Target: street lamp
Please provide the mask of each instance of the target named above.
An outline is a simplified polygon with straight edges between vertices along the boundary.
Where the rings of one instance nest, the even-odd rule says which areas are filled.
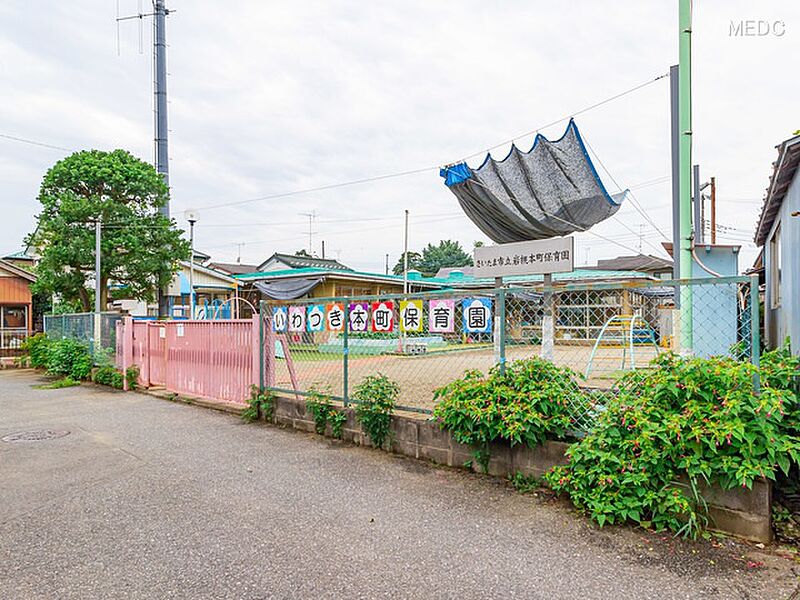
[[[194,279],[194,225],[197,220],[197,211],[191,209],[184,212],[184,215],[190,226],[190,282],[190,319],[195,319],[195,302]]]

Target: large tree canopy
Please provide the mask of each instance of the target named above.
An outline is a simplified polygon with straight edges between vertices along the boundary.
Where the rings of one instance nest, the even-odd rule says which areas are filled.
[[[426,275],[432,276],[436,274],[440,268],[469,266],[473,264],[472,257],[466,253],[457,241],[447,240],[442,240],[436,245],[430,243],[423,249],[422,253],[408,252],[408,268],[417,270]],[[403,256],[401,256],[393,270],[395,274],[399,275],[403,274]]]
[[[101,225],[101,307],[106,308],[109,282],[123,286],[127,297],[150,301],[154,299],[156,290],[167,285],[179,267],[179,261],[189,257],[189,245],[173,221],[158,212],[168,200],[169,191],[160,174],[149,164],[120,149],[110,152],[92,150],[78,152],[56,163],[44,176],[38,198],[43,208],[37,219],[37,230],[27,238],[29,243],[36,248],[41,257],[37,267],[38,280],[35,286],[38,291],[58,294],[66,301],[79,301],[85,311],[93,310],[90,289],[94,284],[95,224],[99,218]]]

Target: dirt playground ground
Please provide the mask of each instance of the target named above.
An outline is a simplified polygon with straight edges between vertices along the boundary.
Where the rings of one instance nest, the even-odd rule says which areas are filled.
[[[392,354],[373,356],[350,355],[349,364],[349,390],[351,394],[356,385],[367,375],[382,373],[398,383],[401,390],[399,405],[418,408],[432,409],[434,405],[433,394],[434,390],[462,376],[466,370],[475,369],[486,372],[494,365],[493,348],[485,347],[442,351],[413,356]],[[313,386],[319,389],[327,389],[334,396],[343,396],[343,363],[341,357],[322,356],[311,352],[296,352],[293,359],[299,389],[306,392]],[[600,347],[597,351],[589,378],[580,383],[589,387],[605,389],[609,387],[622,368],[623,351],[622,347]],[[556,364],[569,367],[581,376],[585,373],[593,347],[587,345],[575,346],[558,345],[554,347],[553,359]],[[542,349],[537,345],[510,346],[506,350],[507,361],[539,356]],[[285,360],[278,360],[276,387],[293,389],[289,369]],[[651,346],[636,346],[634,351],[636,367],[645,366],[658,352]],[[630,368],[630,352],[626,358],[626,369]]]

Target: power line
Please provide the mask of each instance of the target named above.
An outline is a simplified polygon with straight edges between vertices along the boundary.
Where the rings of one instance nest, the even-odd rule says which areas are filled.
[[[346,181],[315,187],[267,195],[236,201],[215,204],[198,207],[204,210],[209,210],[223,207],[236,206],[261,201],[288,197],[378,181],[402,177],[440,169],[441,165],[437,164],[410,170]],[[549,127],[594,109],[639,90],[667,77],[669,73],[665,73],[579,110],[571,113],[527,132],[478,152],[467,156],[457,162],[465,162],[469,159],[489,152],[495,149],[512,143],[516,140],[538,132]]]
[[[0,137],[8,140],[51,149],[69,152],[74,152],[74,149],[64,147],[21,137],[0,133]]]
[[[256,240],[241,242],[233,242],[212,246],[205,246],[206,249],[211,249],[237,245],[238,243],[242,243],[249,245],[284,242],[297,240],[307,234],[299,233],[289,238],[269,239],[263,238]],[[361,228],[322,233],[319,235],[331,236],[335,236],[347,234],[396,228],[396,225],[387,225],[385,226]],[[455,218],[461,218],[459,217],[449,217],[417,221],[417,225],[434,223],[451,220]]]
[[[664,239],[669,240],[669,239],[653,221],[643,208],[629,187],[627,193],[631,196],[632,204],[639,214],[646,219]],[[602,168],[617,187],[618,189],[622,190],[623,188],[616,180],[607,168],[594,149],[584,135],[583,137],[586,144]]]
[[[493,146],[465,157],[461,162],[464,162],[470,158],[482,155],[500,147],[510,144],[519,139],[537,133],[542,130],[589,111],[641,89],[669,76],[668,72],[646,81],[633,87],[579,110],[571,113],[547,124],[536,128]]]

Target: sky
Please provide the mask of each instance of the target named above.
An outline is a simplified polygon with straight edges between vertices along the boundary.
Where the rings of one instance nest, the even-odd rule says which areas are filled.
[[[464,215],[438,173],[438,167],[469,157],[468,165],[479,166],[488,147],[500,159],[508,153],[510,139],[527,151],[537,130],[552,139],[562,136],[568,117],[591,105],[667,73],[678,54],[677,1],[650,0],[500,1],[308,1],[296,3],[167,0],[168,72],[171,215],[186,229],[185,211],[197,212],[196,247],[220,261],[260,263],[275,251],[293,252],[308,247],[310,228],[313,254],[336,258],[356,269],[383,272],[387,253],[392,267],[403,250],[403,211],[410,210],[409,248],[417,251],[441,239],[457,239],[469,252],[475,241],[489,241]],[[19,249],[23,237],[35,227],[38,187],[47,168],[75,150],[124,148],[146,161],[153,161],[152,22],[145,18],[141,32],[136,19],[116,24],[116,1],[31,1],[0,4],[0,89],[4,90],[0,111],[0,253]],[[800,127],[797,109],[800,87],[793,59],[800,54],[800,4],[796,0],[738,1],[695,1],[693,29],[693,157],[704,179],[716,176],[720,243],[741,244],[740,271],[750,266],[756,254],[752,236],[778,145]],[[609,192],[628,187],[633,193],[616,216],[576,236],[576,264],[595,264],[598,259],[638,253],[664,255],[660,242],[671,240],[669,83],[667,77],[575,117]],[[408,171],[413,174],[327,190],[253,201],[248,200]],[[732,35],[731,22],[760,21],[763,35]],[[119,15],[138,13],[138,0],[119,0]],[[8,136],[34,141],[45,146],[11,140]]]

